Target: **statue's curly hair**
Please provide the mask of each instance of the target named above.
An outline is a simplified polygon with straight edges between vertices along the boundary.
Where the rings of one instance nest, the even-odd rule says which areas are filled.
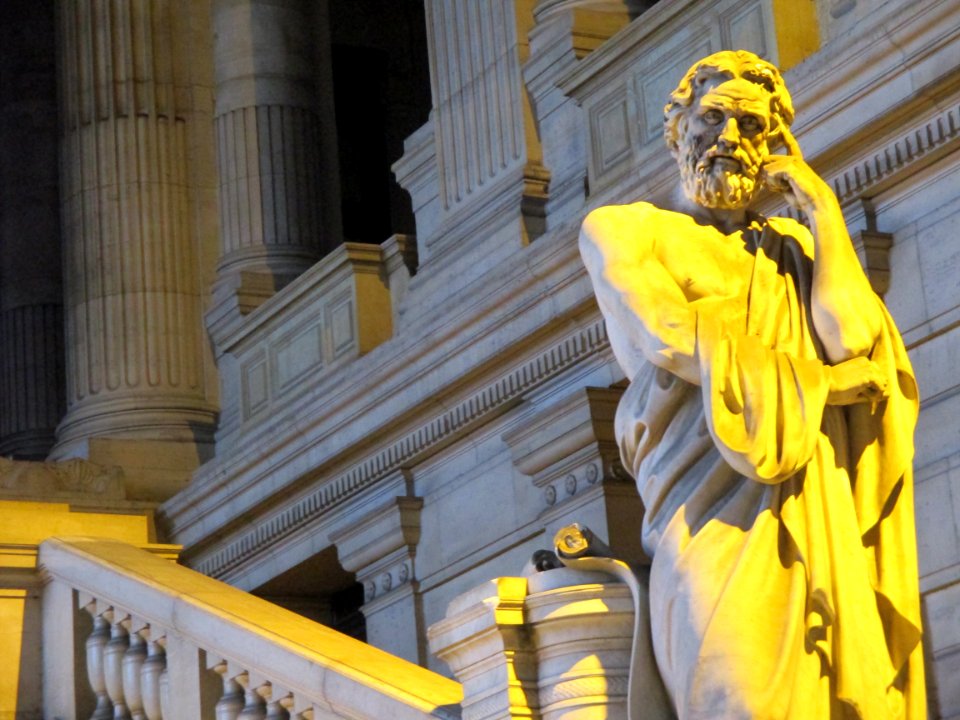
[[[736,78],[741,78],[760,85],[769,93],[770,101],[771,123],[768,142],[773,150],[780,144],[781,126],[789,127],[795,117],[790,95],[779,71],[774,65],[751,52],[743,50],[717,52],[695,63],[687,72],[670,96],[670,102],[664,107],[664,135],[666,143],[672,153],[677,151],[681,132],[680,122],[688,108],[692,105],[701,89],[712,79],[719,78],[724,81]]]

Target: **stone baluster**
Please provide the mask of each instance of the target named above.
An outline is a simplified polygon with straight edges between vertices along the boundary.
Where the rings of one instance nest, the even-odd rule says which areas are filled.
[[[137,632],[131,632],[129,636],[129,646],[122,659],[122,681],[125,701],[132,720],[146,720],[142,698],[141,670],[147,658],[148,653],[145,639]]]
[[[221,662],[214,666],[213,670],[223,677],[223,694],[214,707],[216,720],[238,720],[239,713],[244,710],[244,695],[243,688],[231,674],[227,662]]]
[[[244,692],[244,705],[240,713],[237,717],[237,720],[266,720],[266,705],[257,685],[251,681],[249,673],[243,672],[235,678],[242,687]],[[269,692],[269,685],[266,685],[266,691]]]
[[[292,703],[285,706],[284,700],[274,700],[272,699],[267,702],[266,714],[266,720],[289,720],[290,714],[288,708]]]
[[[147,720],[160,720],[164,717],[161,684],[166,672],[166,656],[162,645],[163,639],[151,637],[147,641],[147,656],[140,669],[140,688],[142,700],[143,710]]]
[[[94,624],[93,631],[86,641],[86,652],[88,680],[96,698],[96,706],[90,720],[110,720],[113,716],[112,706],[107,691],[104,669],[104,658],[105,648],[110,640],[110,629],[108,621],[103,617],[96,614],[93,606],[87,608],[93,616]]]
[[[161,715],[164,718],[171,718],[170,706],[171,708],[169,668],[164,667],[159,680],[160,703]]]
[[[118,611],[109,611],[111,624],[110,631],[110,640],[105,646],[103,655],[104,677],[108,696],[113,704],[113,720],[130,720],[130,715],[125,701],[123,678],[123,659],[129,647],[129,637]]]
[[[260,690],[266,702],[266,711],[265,720],[289,720],[290,716],[289,709],[293,708],[293,697],[291,693],[283,691],[268,683],[261,687]]]

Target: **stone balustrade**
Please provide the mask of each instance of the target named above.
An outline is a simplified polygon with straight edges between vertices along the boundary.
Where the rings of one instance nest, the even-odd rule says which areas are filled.
[[[227,585],[121,542],[84,538],[46,540],[41,546],[38,563],[45,583],[42,602],[45,717],[88,718],[92,720],[181,720],[214,716],[219,720],[255,720],[355,718],[458,718],[462,693],[459,684]]]
[[[388,273],[382,248],[377,245],[345,242],[276,294],[271,285],[263,290],[268,299],[249,313],[234,313],[226,306],[213,308],[206,318],[216,350],[223,397],[217,440],[219,452],[242,441],[245,430],[289,409],[291,401],[303,395],[304,389],[317,378],[373,349],[392,336],[391,292],[387,284]],[[392,280],[396,293],[400,276],[410,271],[403,267],[393,268]],[[252,279],[247,280],[248,291],[257,283]]]

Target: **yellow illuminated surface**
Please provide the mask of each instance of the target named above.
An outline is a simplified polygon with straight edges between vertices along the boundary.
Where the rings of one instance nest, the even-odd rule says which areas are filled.
[[[48,503],[24,501],[0,501],[0,543],[18,545],[37,545],[48,537],[59,535],[88,535],[106,537],[138,545],[142,545],[151,542],[149,517],[143,514],[133,515],[72,510],[67,503]]]
[[[0,660],[5,661],[0,676],[0,720],[14,719],[17,711],[23,672],[32,672],[31,661],[23,658],[26,650],[36,655],[37,648],[23,647],[23,636],[39,638],[39,628],[25,628],[26,611],[28,599],[28,586],[32,581],[39,543],[51,537],[69,535],[106,537],[141,546],[148,545],[152,540],[151,516],[144,514],[127,514],[81,511],[73,509],[66,503],[58,503],[4,500],[0,504]]]
[[[24,612],[27,591],[18,589],[0,589],[0,657],[5,660],[3,672],[0,672],[0,719],[14,718],[17,709],[18,687],[20,678],[19,663],[22,646]]]

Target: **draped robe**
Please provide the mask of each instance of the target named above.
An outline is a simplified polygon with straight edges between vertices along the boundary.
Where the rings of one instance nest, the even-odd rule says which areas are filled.
[[[869,356],[887,377],[889,396],[875,405],[829,406],[826,361],[811,319],[812,238],[806,227],[784,217],[755,221],[749,229],[728,236],[687,216],[640,203],[612,209],[615,233],[653,234],[644,241],[669,273],[634,278],[636,283],[676,282],[676,287],[645,288],[649,297],[683,290],[696,317],[692,326],[700,374],[699,387],[663,369],[671,340],[685,328],[671,325],[668,332],[615,306],[611,295],[624,290],[594,266],[590,271],[618,359],[640,346],[645,357],[617,409],[616,432],[624,465],[635,477],[645,507],[641,540],[651,558],[651,624],[658,667],[681,720],[707,718],[864,718],[926,718],[912,490],[912,436],[918,408],[916,385],[900,336],[881,302],[873,293],[856,303],[880,303],[884,325]],[[605,232],[603,220],[593,223],[593,232]],[[706,288],[692,287],[702,275]]]

